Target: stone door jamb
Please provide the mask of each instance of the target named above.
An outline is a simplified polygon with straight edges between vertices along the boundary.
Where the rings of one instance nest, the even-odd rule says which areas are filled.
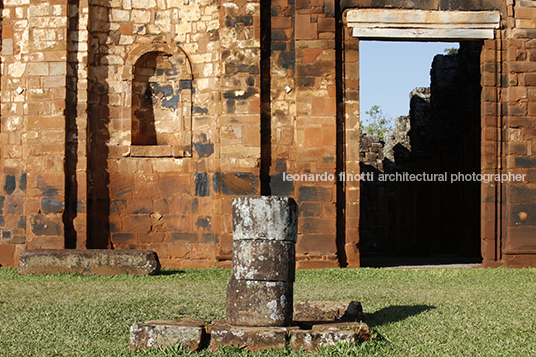
[[[481,78],[482,87],[481,114],[482,142],[481,159],[482,173],[501,173],[501,118],[500,103],[498,99],[488,101],[485,94],[493,92],[493,98],[500,98],[501,70],[500,46],[501,32],[500,28],[501,16],[498,11],[446,11],[383,9],[347,9],[343,15],[343,67],[344,147],[344,171],[353,175],[360,173],[359,158],[360,134],[359,101],[359,39],[422,41],[454,41],[485,40],[481,57]],[[496,262],[500,260],[501,244],[501,185],[481,183],[481,227],[482,255],[485,262]],[[360,202],[360,186],[359,181],[344,182],[345,198],[344,210],[345,232],[344,241],[348,267],[360,267],[359,236]]]

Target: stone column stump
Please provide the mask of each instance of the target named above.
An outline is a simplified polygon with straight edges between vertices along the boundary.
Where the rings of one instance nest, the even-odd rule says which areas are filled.
[[[233,199],[233,246],[232,279],[228,282],[227,295],[227,322],[233,325],[242,326],[289,326],[292,320],[293,294],[293,284],[295,276],[295,246],[297,238],[297,204],[292,198],[280,197],[257,196],[253,197],[241,197]]]

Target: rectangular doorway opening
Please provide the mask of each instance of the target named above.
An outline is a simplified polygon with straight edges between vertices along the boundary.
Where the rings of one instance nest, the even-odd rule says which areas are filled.
[[[375,41],[360,41],[360,110],[361,126],[360,169],[365,179],[360,182],[360,217],[359,226],[361,266],[435,265],[482,262],[481,251],[481,111],[480,55],[483,41],[465,41],[458,43],[424,43]],[[425,84],[411,67],[423,59],[429,63],[418,70],[430,74]],[[393,88],[403,88],[408,85],[402,94],[391,93]],[[394,103],[406,100],[407,105],[399,110]],[[368,93],[376,93],[371,99]],[[383,53],[386,48],[392,53]],[[382,63],[387,58],[387,64]]]

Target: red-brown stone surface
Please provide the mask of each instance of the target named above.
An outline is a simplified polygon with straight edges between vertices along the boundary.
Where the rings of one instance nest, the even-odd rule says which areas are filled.
[[[358,340],[356,332],[352,329],[348,330],[335,330],[327,329],[325,330],[300,330],[290,331],[290,345],[293,350],[297,350],[314,351],[321,347],[335,346],[336,343],[349,344],[355,344]]]
[[[358,336],[367,342],[371,339],[370,330],[369,326],[363,322],[337,322],[335,323],[316,324],[312,326],[312,331],[326,331],[347,330],[351,330],[355,331]]]
[[[284,281],[293,282],[295,278],[295,245],[293,242],[277,241],[255,240],[238,240],[234,242],[232,273],[232,279],[245,280]]]
[[[242,326],[289,326],[292,319],[293,291],[293,282],[242,280],[229,280],[227,288],[227,320],[230,324]]]
[[[19,261],[19,274],[43,274],[76,273],[87,275],[107,275],[130,274],[145,275],[159,273],[160,267],[158,257],[154,251],[125,250],[78,250],[74,249],[54,250],[44,249],[42,250],[28,250],[21,253]]]
[[[130,339],[129,348],[131,351],[136,350],[143,350],[151,348],[164,348],[173,346],[179,343],[184,347],[192,351],[197,351],[202,348],[205,335],[204,321],[200,319],[187,318],[177,321],[157,320],[133,324],[130,329]]]
[[[210,349],[214,351],[220,347],[229,346],[234,346],[246,348],[251,351],[278,349],[284,349],[286,344],[287,328],[277,327],[253,327],[235,326],[228,324],[216,324],[207,328],[208,335],[210,333]]]
[[[15,267],[14,255],[15,251],[15,246],[10,244],[0,244],[0,266],[13,267]]]
[[[321,206],[317,214],[298,217],[303,224],[310,216],[322,222],[298,234],[298,269],[342,266],[359,267],[360,248],[367,242],[360,239],[361,184],[357,183],[282,182],[282,172],[293,174],[346,171],[359,174],[359,42],[346,22],[345,10],[365,7],[470,11],[499,11],[502,21],[493,38],[483,41],[479,67],[482,87],[481,110],[481,168],[488,173],[534,169],[533,144],[536,134],[531,125],[536,114],[535,11],[531,1],[448,2],[439,9],[435,2],[417,2],[407,5],[357,1],[312,0],[260,2],[256,0],[220,1],[158,2],[158,11],[152,11],[154,1],[140,1],[131,7],[129,1],[80,2],[76,13],[57,3],[32,2],[28,12],[16,1],[3,1],[2,52],[0,154],[0,219],[2,255],[0,264],[15,266],[18,250],[31,248],[150,249],[154,245],[168,267],[230,265],[231,201],[236,196],[268,194],[295,198],[298,203],[311,202]],[[500,215],[516,197],[515,189],[507,184],[492,187],[482,183],[480,208],[484,259],[488,265],[511,265],[506,256],[516,256],[517,266],[534,264],[536,254],[527,245],[523,230],[509,229],[519,222]],[[523,249],[510,255],[505,245]],[[177,251],[169,248],[178,241],[182,246]],[[534,228],[529,218],[522,225]],[[76,73],[67,71],[76,63]],[[338,207],[334,215],[329,206]]]
[[[363,314],[361,303],[354,301],[296,301],[294,308],[293,321],[335,321],[346,322],[353,321],[357,322],[362,321],[364,315]]]

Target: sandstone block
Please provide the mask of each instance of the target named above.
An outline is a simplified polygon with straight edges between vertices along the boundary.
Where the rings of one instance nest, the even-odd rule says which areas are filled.
[[[131,326],[130,331],[130,343],[129,348],[131,351],[137,349],[142,350],[150,348],[165,348],[179,343],[192,351],[197,351],[201,349],[203,340],[205,334],[204,321],[200,319],[195,319],[188,318],[177,321],[170,321],[160,320],[150,321],[143,323],[136,323]]]
[[[297,238],[297,204],[292,198],[282,197],[257,196],[253,197],[238,197],[233,200],[233,240],[250,239],[255,239],[278,240],[296,242]]]
[[[362,321],[363,317],[363,312],[361,303],[356,301],[337,302],[335,301],[314,301],[310,302],[306,301],[297,301],[294,307],[294,315],[293,319],[296,321],[343,321],[347,322],[354,321]]]
[[[169,145],[162,145],[158,146],[154,145],[131,145],[131,156],[138,157],[168,157],[172,156],[172,147]]]
[[[293,350],[299,350],[302,348],[307,351],[314,351],[321,347],[333,346],[337,343],[344,343],[349,344],[356,343],[358,339],[355,331],[351,330],[340,330],[294,330],[289,332],[290,336],[290,345]]]
[[[160,264],[156,252],[145,250],[104,250],[96,249],[92,250],[74,249],[37,249],[35,250],[28,250],[21,253],[18,268],[19,274],[47,274],[70,273],[78,273],[86,275],[106,275],[129,274],[149,275],[157,273],[160,269]]]
[[[10,244],[0,244],[0,266],[4,266],[13,267],[16,265],[14,260],[15,246],[16,245]]]
[[[317,97],[313,98],[312,107],[312,111],[313,115],[318,116],[325,116],[334,115],[336,112],[336,102],[335,98],[327,97]]]
[[[232,279],[276,281],[284,281],[293,282],[295,279],[295,246],[294,242],[282,241],[250,240],[235,240],[233,246],[233,254]]]
[[[312,328],[313,331],[328,331],[347,330],[351,330],[355,331],[358,336],[367,341],[371,340],[370,330],[369,326],[363,322],[336,322],[338,323],[319,324],[313,325]]]
[[[287,332],[287,328],[277,327],[254,327],[234,326],[227,324],[218,324],[207,327],[207,331],[210,335],[210,344],[209,348],[213,351],[224,346],[233,346],[244,347],[251,351],[278,349],[284,349],[285,347]]]
[[[311,23],[309,14],[304,15],[296,15],[295,19],[296,35],[296,39],[303,40],[316,40],[318,35],[317,30],[317,23]]]
[[[229,280],[227,288],[227,320],[230,324],[242,326],[289,326],[291,322],[293,299],[293,282],[287,282],[256,281],[244,280]]]
[[[26,69],[26,66],[28,66],[24,63],[13,63],[8,65],[8,74],[13,77],[17,78],[22,77]]]

